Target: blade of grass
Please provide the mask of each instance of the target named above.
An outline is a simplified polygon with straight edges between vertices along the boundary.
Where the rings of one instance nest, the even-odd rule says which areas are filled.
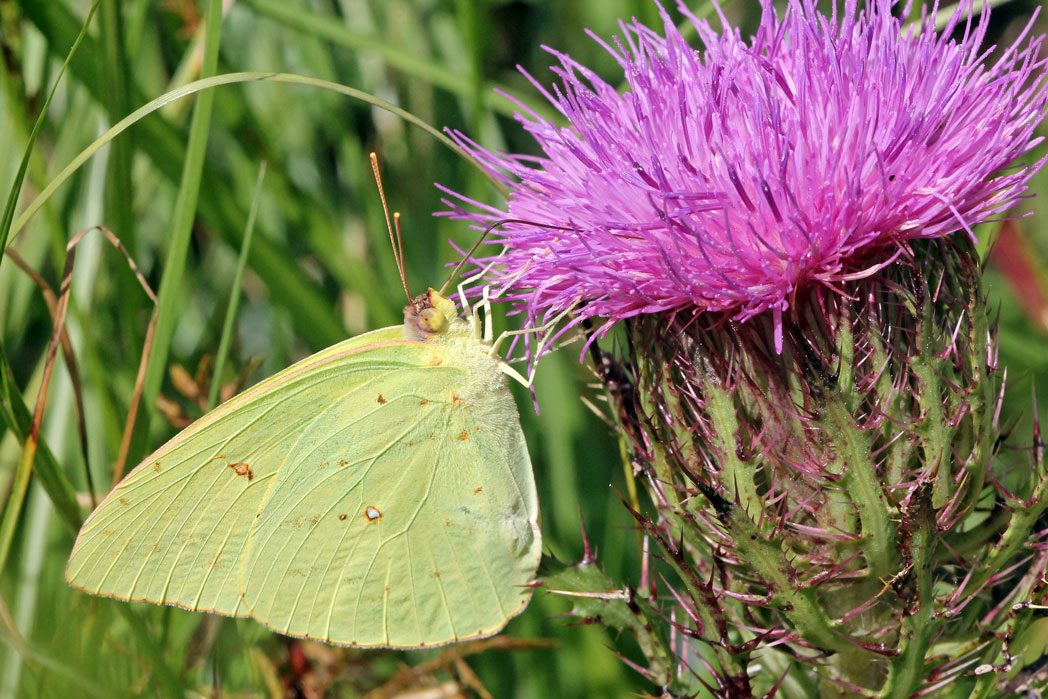
[[[279,299],[291,311],[290,316],[299,335],[315,349],[344,339],[345,333],[341,320],[333,310],[330,298],[320,290],[312,279],[271,240],[279,237],[263,219],[259,224],[259,235],[253,243],[250,264],[269,289],[273,298]],[[241,199],[232,183],[224,177],[212,175],[205,171],[198,214],[209,229],[217,232],[232,249],[239,249],[247,213],[238,203]],[[136,145],[149,159],[158,173],[177,186],[180,179],[186,152],[184,129],[161,118],[138,121]],[[81,23],[61,1],[22,4],[22,14],[47,38],[49,50],[72,42]],[[103,51],[94,37],[88,36],[69,67],[71,75],[81,81],[97,102],[104,103],[107,88],[98,67],[102,61],[90,59]],[[132,84],[132,100],[140,104],[146,102],[145,92]],[[42,190],[48,183],[44,182],[38,186]]]
[[[105,80],[107,88],[104,105],[109,123],[113,123],[132,110],[128,86],[129,74],[125,50],[123,26],[123,2],[116,0],[100,0],[99,21],[101,45],[103,49]],[[114,142],[109,150],[106,162],[105,186],[103,192],[103,220],[110,229],[116,232],[133,256],[136,250],[133,210],[126,202],[134,200],[136,187],[131,175],[131,165],[134,148],[133,133],[127,138]],[[137,318],[139,308],[132,303],[122,303],[117,308],[120,318],[113,341],[129,347],[137,346],[139,338]],[[113,277],[122,298],[136,299],[134,292],[135,279],[122,267],[114,270]]]
[[[264,161],[260,167],[258,177],[238,262],[231,286],[230,296],[218,350],[216,354],[213,376],[210,388],[207,409],[210,410],[217,405],[222,385],[222,379],[241,293],[241,286],[247,262],[261,190],[266,170],[266,165]]]
[[[158,315],[158,300],[144,276],[139,270],[129,252],[115,233],[103,227],[96,227],[104,236],[123,256],[132,274],[154,306],[154,310],[147,327],[131,402],[126,419],[118,458],[114,468],[112,486],[119,482],[127,462],[133,430],[143,390],[145,374],[156,328]],[[70,242],[72,247],[82,235]],[[95,498],[93,492],[91,496],[93,503]],[[88,484],[92,483],[89,475]]]
[[[193,223],[195,219],[214,101],[214,91],[205,91],[199,96],[191,119],[186,156],[172,218],[169,248],[158,293],[158,312],[157,323],[144,381],[144,395],[149,406],[154,404],[165,374],[170,345],[181,308],[180,295]],[[201,75],[207,78],[216,74],[222,21],[222,0],[209,0],[206,16],[206,28]]]
[[[7,604],[2,594],[0,594],[0,628],[4,629],[8,637],[8,645],[14,649],[23,659],[26,662],[31,662],[27,645],[18,628]]]
[[[48,499],[39,487],[35,487],[27,494],[25,510],[23,517],[23,532],[20,543],[20,558],[15,568],[13,596],[15,626],[26,636],[32,637],[36,615],[41,596],[41,580],[50,529],[54,522],[51,516],[52,510]],[[18,690],[24,666],[20,654],[9,649],[0,668],[0,696],[16,696],[22,693]],[[64,430],[47,429],[47,433],[53,443],[62,441]],[[58,421],[63,423],[66,415],[62,415]]]
[[[22,186],[36,140],[58,86],[83,40],[100,1],[94,0],[77,37],[69,51],[63,64],[47,96],[28,139],[24,153],[14,180],[11,187],[0,222],[0,251],[6,250],[8,239],[11,234],[12,222]],[[0,265],[4,257],[0,256]]]
[[[57,353],[65,327],[65,318],[69,303],[76,244],[92,229],[87,229],[74,236],[67,245],[65,267],[61,281],[60,292],[54,316],[52,333],[47,347],[42,378],[28,431],[22,443],[21,457],[16,468],[16,486],[12,491],[0,523],[0,570],[4,569],[21,512],[40,441],[40,431],[49,386]]]
[[[30,670],[37,673],[42,669],[72,681],[80,692],[85,696],[91,696],[105,699],[120,695],[115,688],[103,687],[66,664],[28,644],[20,637],[8,610],[0,599],[0,643],[9,644],[15,648]]]
[[[476,168],[505,197],[507,192],[503,184],[485,169],[450,138],[414,115],[369,93],[339,84],[289,73],[240,72],[227,73],[188,84],[161,95],[145,105],[140,107],[113,126],[71,161],[26,208],[12,226],[12,238],[17,237],[31,217],[35,215],[53,194],[96,153],[118,135],[139,122],[141,118],[183,97],[222,85],[256,82],[273,82],[316,87],[341,94],[390,112],[428,133]],[[300,306],[302,310],[301,327],[305,336],[314,338],[319,335],[328,344],[332,344],[343,334],[325,332],[329,315],[324,315],[322,320],[315,315],[315,309],[327,306],[316,291],[307,284],[291,278],[302,274],[296,269],[288,269],[286,262],[275,247],[261,239],[253,243],[253,262],[259,273],[270,272],[264,279],[279,292],[286,292],[304,301]],[[231,202],[220,197],[221,205],[228,206]],[[261,263],[257,256],[262,254],[266,256]]]
[[[268,226],[265,220],[258,222],[261,231],[252,244],[250,265],[278,300],[291,311],[290,317],[298,334],[314,347],[330,345],[344,337],[345,332],[340,319],[331,309],[331,302],[302,271],[270,240],[278,236],[268,233]],[[236,204],[239,198],[225,179],[205,174],[200,203],[200,214],[204,222],[234,248],[239,249],[246,213]],[[121,129],[111,130],[109,137],[135,122],[140,133],[137,144],[164,176],[176,181],[181,176],[177,164],[185,160],[184,138],[177,129],[162,119],[142,120],[126,118]],[[326,81],[274,73],[279,81],[313,85],[338,92],[398,115],[428,133],[472,164],[505,197],[506,189],[442,133],[398,107],[358,90]],[[25,15],[54,45],[72,32],[78,24],[63,3],[30,3],[22,8]],[[103,100],[105,87],[95,62],[75,57],[69,70],[82,81],[99,101]],[[196,83],[169,92],[160,98],[167,101],[141,109],[140,116],[153,111],[157,107],[198,90]],[[99,50],[91,37],[86,37],[83,50],[89,54]],[[31,214],[26,210],[16,225],[22,226]],[[133,90],[133,99],[142,99],[142,90]],[[247,82],[255,78],[240,78],[230,82]],[[66,178],[76,168],[71,168],[62,175]]]
[[[61,335],[61,346],[74,397],[77,430],[81,452],[85,469],[85,474],[93,509],[96,505],[95,495],[89,462],[82,383],[77,361],[67,330],[63,324]],[[57,297],[46,281],[30,266],[21,257],[13,248],[7,248],[6,254],[33,282],[40,290],[54,322],[59,312]]]
[[[19,435],[23,445],[22,456],[16,469],[11,491],[4,508],[3,517],[0,521],[0,570],[4,569],[7,557],[21,513],[39,443],[39,416],[34,416],[28,430]],[[54,81],[28,139],[24,153],[10,191],[0,222],[0,250],[6,250],[16,207],[35,142],[57,88],[86,34],[98,5],[96,0],[91,6],[79,33]],[[6,357],[0,348],[0,381],[3,385],[0,395],[0,399],[6,403],[4,412],[10,411],[13,415],[8,427],[16,427],[19,406],[25,411],[25,406],[14,385]],[[57,483],[65,476],[52,458],[47,466],[54,465]],[[56,505],[62,510],[62,493],[56,492],[58,498]],[[79,519],[79,513],[74,510],[74,521]],[[0,254],[0,264],[4,256]],[[57,336],[54,344],[57,349]]]
[[[354,51],[372,52],[381,57],[385,63],[408,76],[420,79],[458,96],[471,100],[475,98],[486,108],[505,116],[513,117],[517,111],[515,104],[493,90],[513,95],[513,91],[504,86],[476,82],[473,75],[464,76],[447,69],[438,61],[408,52],[403,46],[393,46],[371,35],[356,31],[342,23],[332,21],[332,17],[313,12],[309,8],[275,0],[247,0],[246,4],[258,13],[279,23],[282,28],[291,28],[329,41],[338,46]],[[551,108],[541,103],[529,105],[540,117],[553,121],[563,121],[562,117]]]
[[[219,86],[255,82],[274,82],[307,86],[328,90],[356,99],[392,113],[428,133],[458,155],[475,166],[503,196],[508,196],[508,191],[504,185],[451,139],[437,129],[389,102],[365,92],[341,84],[300,75],[284,73],[239,72],[223,74],[195,81],[159,96],[136,110],[109,129],[72,160],[37,196],[12,224],[10,238],[15,238],[30,220],[48,200],[83,164],[117,136],[146,116],[172,102]]]
[[[74,532],[80,528],[82,520],[74,489],[45,441],[41,439],[37,448],[38,463],[34,472],[62,518]],[[18,439],[19,443],[24,443],[28,435],[32,418],[15,382],[5,351],[0,346],[0,418]],[[3,519],[0,523],[0,532],[2,532],[9,517],[17,524],[17,519],[12,502],[10,498],[18,491],[24,492],[31,474],[16,471],[8,501],[4,503]]]
[[[43,374],[35,408],[31,418],[20,397],[13,389],[13,381],[7,370],[6,359],[0,352],[0,369],[4,369],[0,381],[0,395],[7,398],[4,404],[17,406],[15,414],[4,419],[18,432],[23,447],[11,493],[0,524],[0,570],[4,569],[40,445],[42,441],[40,431],[48,389],[58,348],[65,333],[65,320],[70,298],[76,246],[92,228],[78,233],[67,243],[65,269],[61,281],[60,294],[54,306],[52,335],[47,348]],[[48,456],[36,464],[36,471],[45,490],[59,510],[71,511],[75,530],[79,528],[79,510],[73,493],[64,473],[47,451]],[[148,356],[148,343],[155,325],[155,313],[147,334],[147,346],[143,351],[143,358],[117,466],[118,473],[122,470],[139,400],[145,360]],[[100,229],[111,243],[125,256],[134,274],[155,304],[156,298],[115,234],[105,229]]]
[[[168,665],[164,653],[165,644],[154,640],[142,617],[142,613],[132,605],[124,604],[118,604],[118,611],[127,623],[132,634],[141,645],[149,662],[149,666],[153,673],[161,696],[176,697],[181,697],[185,695],[184,689]]]

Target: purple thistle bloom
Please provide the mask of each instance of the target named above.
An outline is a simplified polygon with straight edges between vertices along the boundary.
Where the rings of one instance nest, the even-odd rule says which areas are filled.
[[[933,12],[915,27],[892,15],[893,0],[876,0],[868,12],[857,12],[854,0],[828,18],[818,13],[814,0],[791,0],[783,16],[777,15],[770,0],[761,0],[763,16],[757,33],[747,41],[721,15],[722,33],[680,6],[696,27],[705,50],[690,48],[663,10],[665,37],[640,24],[622,25],[623,37],[606,46],[625,71],[628,88],[623,94],[568,56],[554,51],[563,87],[544,94],[570,122],[565,128],[539,118],[522,105],[519,119],[545,153],[538,158],[489,152],[459,133],[456,138],[512,189],[505,210],[460,198],[473,212],[453,203],[451,215],[485,225],[504,219],[529,221],[502,225],[506,253],[487,281],[519,290],[509,296],[526,312],[531,326],[581,300],[580,317],[603,317],[613,322],[640,314],[725,312],[741,321],[770,310],[781,334],[781,318],[798,294],[833,292],[840,284],[869,275],[894,259],[904,241],[938,237],[988,221],[1019,200],[1040,163],[1004,169],[1041,141],[1032,134],[1045,112],[1046,92],[1039,37],[1027,41],[1028,30],[992,64],[986,64],[988,12],[977,20],[965,19],[973,4],[963,2],[942,33],[934,32]]]
[[[663,36],[634,21],[608,48],[627,74],[623,94],[559,52],[561,85],[545,95],[569,122],[560,128],[521,106],[520,121],[544,152],[538,157],[488,152],[460,133],[455,136],[510,190],[506,207],[489,206],[454,194],[451,216],[498,227],[505,253],[477,261],[534,328],[575,307],[574,324],[595,317],[621,325],[620,342],[587,345],[636,479],[646,484],[650,503],[630,509],[640,530],[677,574],[669,595],[650,589],[614,614],[605,614],[607,583],[588,554],[576,569],[547,583],[580,592],[571,613],[634,634],[650,662],[637,670],[675,697],[695,694],[682,675],[701,654],[716,697],[772,696],[787,676],[800,683],[784,693],[897,697],[929,696],[958,681],[956,695],[1016,696],[1012,657],[1000,639],[1020,638],[1030,621],[1016,609],[1048,603],[1043,518],[1048,509],[1048,471],[1039,430],[1031,458],[1014,471],[999,457],[1001,391],[995,325],[987,311],[973,226],[1006,215],[1045,161],[1011,165],[1035,146],[1048,95],[1041,38],[1029,38],[1031,24],[1007,50],[985,45],[989,15],[968,19],[976,3],[964,1],[939,35],[931,12],[912,26],[891,15],[895,0],[871,0],[862,14],[853,0],[823,17],[812,0],[790,0],[783,16],[763,0],[761,26],[748,41],[721,16],[722,32],[688,13],[705,48],[689,47],[663,11]],[[696,643],[679,652],[675,633]]]
[[[650,502],[630,509],[640,530],[677,575],[660,597],[654,587],[611,615],[600,593],[615,587],[594,570],[592,556],[550,585],[580,592],[572,613],[634,633],[649,662],[639,671],[673,696],[692,695],[697,687],[680,679],[700,654],[720,697],[772,696],[787,676],[798,682],[791,695],[924,696],[958,681],[955,694],[1010,696],[1027,681],[1000,640],[1019,638],[1029,622],[1015,609],[1048,603],[1043,515],[1048,511],[1048,469],[1038,427],[1030,460],[1015,470],[998,458],[1002,399],[994,323],[987,311],[973,226],[1007,215],[1043,162],[1011,165],[1035,146],[1048,95],[1041,37],[1029,38],[1030,24],[1010,49],[984,46],[989,19],[968,19],[975,2],[962,2],[941,34],[934,31],[933,11],[912,27],[892,15],[894,0],[871,0],[862,14],[852,0],[826,18],[811,0],[790,0],[782,17],[764,0],[760,28],[747,41],[721,17],[722,33],[689,13],[705,49],[690,48],[664,11],[664,37],[634,21],[607,49],[626,72],[623,94],[565,55],[557,53],[561,85],[545,95],[569,121],[561,128],[521,106],[519,119],[544,151],[540,158],[489,152],[459,133],[456,138],[509,187],[508,204],[498,209],[453,194],[451,216],[498,228],[505,253],[477,261],[534,328],[576,306],[574,322],[596,317],[623,326],[617,342],[587,345],[636,480],[645,483]],[[689,638],[680,652],[674,634]]]

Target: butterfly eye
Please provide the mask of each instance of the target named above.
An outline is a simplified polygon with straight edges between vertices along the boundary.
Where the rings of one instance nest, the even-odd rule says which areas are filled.
[[[447,319],[441,311],[435,308],[427,308],[418,313],[418,326],[422,329],[429,332],[434,333],[441,331],[447,325]]]

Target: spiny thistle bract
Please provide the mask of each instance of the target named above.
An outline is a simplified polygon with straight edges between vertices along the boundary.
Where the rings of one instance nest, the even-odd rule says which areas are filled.
[[[911,9],[876,0],[860,13],[853,1],[822,15],[812,0],[792,0],[781,14],[766,0],[758,31],[747,40],[721,16],[722,32],[688,13],[704,47],[690,48],[664,11],[664,36],[640,24],[622,24],[622,36],[606,46],[624,69],[627,86],[622,92],[559,52],[560,86],[545,94],[569,122],[563,127],[541,119],[522,104],[520,120],[544,153],[537,158],[488,152],[459,133],[457,138],[512,189],[504,209],[454,196],[449,214],[485,226],[505,219],[496,240],[506,248],[484,282],[502,287],[532,328],[575,305],[574,322],[591,331],[591,352],[638,479],[647,485],[649,501],[634,512],[639,527],[674,573],[615,595],[588,555],[577,569],[552,574],[547,584],[583,591],[575,612],[635,632],[648,663],[639,669],[669,695],[690,694],[704,684],[717,695],[1011,696],[1046,680],[1012,653],[1045,601],[1047,476],[1039,436],[1024,468],[1006,469],[999,459],[1001,385],[994,324],[987,311],[973,229],[1017,203],[1042,161],[1015,164],[1040,141],[1033,133],[1045,113],[1046,87],[1040,37],[995,50],[986,41],[989,13],[964,1],[941,32],[934,31],[934,7],[912,26],[899,18]],[[615,326],[621,330],[609,352],[595,343]]]

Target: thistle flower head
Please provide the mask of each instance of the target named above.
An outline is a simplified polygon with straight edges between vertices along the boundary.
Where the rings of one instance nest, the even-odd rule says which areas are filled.
[[[615,320],[654,312],[727,312],[739,320],[770,310],[778,315],[803,291],[825,292],[887,264],[903,241],[937,237],[984,222],[1020,199],[1036,164],[1004,169],[1038,143],[1032,132],[1044,113],[1046,95],[1039,39],[1019,41],[986,64],[988,15],[966,20],[973,4],[964,2],[942,32],[935,32],[932,12],[914,26],[892,15],[893,0],[877,0],[863,13],[849,0],[840,14],[821,16],[813,0],[791,0],[782,16],[776,13],[770,0],[761,0],[763,15],[758,31],[746,40],[721,17],[721,32],[679,7],[694,23],[704,49],[690,48],[664,11],[664,36],[638,23],[621,25],[622,36],[605,46],[624,69],[627,86],[623,93],[562,53],[555,52],[561,84],[545,95],[569,122],[563,127],[538,117],[523,105],[519,119],[544,153],[538,158],[489,152],[458,133],[456,138],[512,188],[506,208],[467,211],[455,203],[452,214],[485,225],[506,218],[530,223],[506,223],[500,240],[509,249],[487,282],[525,290],[510,295],[533,322],[583,300],[582,316]]]
[[[892,15],[894,0],[870,0],[862,13],[853,0],[824,17],[813,0],[790,0],[782,16],[765,0],[757,33],[746,40],[722,18],[722,32],[691,15],[704,50],[689,47],[665,13],[662,35],[635,22],[607,47],[623,68],[628,86],[621,92],[559,52],[561,85],[546,95],[569,122],[559,127],[522,107],[521,121],[543,151],[539,158],[495,153],[456,136],[511,189],[501,210],[459,197],[449,215],[500,226],[503,255],[479,261],[534,328],[577,304],[576,320],[599,316],[624,329],[611,351],[589,344],[635,474],[647,485],[652,515],[633,509],[638,524],[677,575],[668,597],[652,590],[631,603],[632,627],[649,661],[645,674],[677,696],[695,691],[680,679],[698,652],[678,651],[674,633],[703,644],[716,659],[717,696],[773,695],[787,673],[813,686],[798,664],[819,665],[822,695],[924,696],[964,678],[966,660],[944,660],[955,638],[989,658],[1002,638],[1015,638],[1025,622],[1007,610],[1048,598],[1046,532],[1038,518],[1048,510],[1048,475],[1041,447],[1021,474],[1008,474],[997,461],[1001,396],[994,325],[987,312],[973,227],[1000,215],[1020,198],[1041,162],[1012,165],[1035,146],[1048,92],[1040,39],[1023,37],[1004,51],[986,45],[988,16],[967,20],[975,2],[963,2],[940,34],[930,12],[913,26]],[[755,666],[789,668],[761,677]]]

